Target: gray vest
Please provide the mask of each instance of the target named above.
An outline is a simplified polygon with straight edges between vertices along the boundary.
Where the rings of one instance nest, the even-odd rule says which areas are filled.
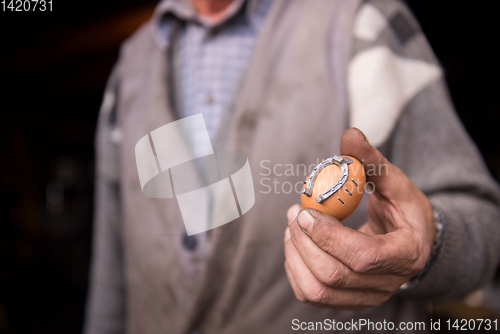
[[[294,188],[306,179],[304,167],[339,153],[340,137],[348,122],[346,73],[351,47],[351,25],[361,0],[275,0],[260,33],[249,67],[231,106],[223,119],[214,149],[240,151],[248,156],[253,176],[256,195],[255,205],[248,213],[230,223],[209,232],[206,253],[189,252],[181,245],[185,230],[176,200],[149,198],[142,193],[135,162],[134,148],[139,139],[156,128],[174,121],[168,84],[169,73],[167,53],[156,47],[150,32],[149,22],[124,44],[118,66],[119,88],[118,115],[124,138],[121,147],[121,190],[123,217],[123,234],[128,333],[184,333],[198,328],[207,333],[279,333],[292,332],[292,320],[309,321],[365,319],[394,321],[415,320],[417,305],[393,298],[381,307],[356,313],[316,308],[296,301],[284,271],[283,233],[286,227],[286,209],[301,200]],[[361,209],[351,226],[359,225],[366,213]],[[268,168],[275,169],[270,176]]]

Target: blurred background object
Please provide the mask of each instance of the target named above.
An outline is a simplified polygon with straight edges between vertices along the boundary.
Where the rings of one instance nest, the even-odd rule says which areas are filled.
[[[91,245],[93,186],[93,154],[94,130],[106,80],[117,57],[120,43],[151,16],[156,2],[129,0],[84,1],[76,0],[61,2],[54,0],[53,12],[0,12],[0,81],[0,142],[2,154],[0,172],[1,215],[0,236],[0,333],[81,333],[86,295]]]
[[[106,80],[117,57],[120,43],[151,16],[155,1],[121,0],[105,0],[98,2],[75,0],[60,2],[55,0],[52,12],[23,13],[0,12],[0,140],[1,153],[0,176],[0,333],[80,333],[83,320],[91,246],[93,183],[93,149],[95,124]],[[408,4],[414,12],[445,70],[447,79],[458,114],[483,154],[490,170],[496,179],[500,181],[500,139],[497,134],[500,123],[500,103],[496,93],[499,69],[495,45],[497,29],[494,2],[482,3],[480,7],[467,2],[409,0]],[[441,317],[475,317],[479,314],[491,317],[500,315],[500,287],[491,286],[472,295],[463,302],[445,304],[433,309]]]

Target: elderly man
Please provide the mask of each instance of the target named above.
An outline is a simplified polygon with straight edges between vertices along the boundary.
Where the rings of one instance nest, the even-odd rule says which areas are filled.
[[[394,324],[394,331],[423,332],[430,330],[422,305],[428,302],[460,297],[477,288],[492,277],[499,260],[500,245],[499,193],[474,145],[458,121],[448,97],[440,67],[412,15],[400,1],[389,0],[163,0],[150,20],[125,43],[107,88],[99,122],[97,140],[97,193],[93,264],[85,333],[285,333],[300,329],[369,331],[367,324]],[[255,205],[250,211],[233,222],[204,233],[187,236],[176,202],[146,197],[141,191],[133,150],[138,140],[161,125],[201,112],[214,148],[244,152],[248,157],[255,184]],[[306,178],[303,167],[337,154],[352,155],[376,171],[367,173],[371,193],[351,218],[342,223],[318,211],[294,205],[300,198],[295,186]],[[288,226],[284,222],[288,207]]]

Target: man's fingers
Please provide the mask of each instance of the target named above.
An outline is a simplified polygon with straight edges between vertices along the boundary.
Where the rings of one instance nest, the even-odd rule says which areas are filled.
[[[419,258],[421,249],[412,249],[419,246],[412,240],[413,236],[411,228],[402,228],[396,231],[383,235],[372,236],[350,228],[341,224],[337,219],[313,209],[304,209],[297,217],[297,224],[318,247],[339,260],[355,272],[360,274],[387,273],[399,275],[410,275],[420,268],[420,263],[415,264]]]
[[[290,239],[285,241],[286,269],[289,277],[293,277],[294,290],[298,299],[311,304],[319,306],[325,306],[334,308],[356,310],[371,307],[379,306],[390,297],[391,293],[357,290],[344,290],[327,287],[319,282],[311,272],[310,272]],[[298,294],[296,288],[300,291]]]
[[[380,151],[370,144],[363,133],[358,128],[350,128],[345,130],[341,138],[341,154],[352,156],[356,158],[363,163],[367,178],[367,182],[372,182],[375,188],[375,192],[385,198],[392,199],[396,199],[400,196],[405,196],[408,190],[406,186],[407,183],[413,184],[399,168],[393,165],[384,157]],[[401,189],[406,190],[401,192]]]
[[[434,240],[435,230],[432,207],[428,199],[400,169],[389,162],[376,148],[369,144],[362,132],[355,128],[349,128],[343,134],[341,140],[341,154],[354,156],[364,164],[367,178],[367,182],[373,182],[374,192],[370,197],[368,211],[373,230],[386,231],[384,235],[376,238],[383,243],[378,254],[390,258],[399,258],[411,263],[411,267],[420,267],[420,262],[425,261],[428,250]],[[413,257],[420,256],[421,261]]]
[[[294,204],[289,208],[287,212],[287,216],[288,224],[289,224],[295,219],[302,208],[303,207],[299,204]]]
[[[300,301],[304,302],[307,300],[306,299],[303,293],[300,289],[296,282],[295,278],[294,278],[289,265],[287,261],[285,259],[284,265],[287,277],[294,293],[295,297]]]
[[[360,273],[367,272],[374,269],[374,266],[378,265],[377,260],[379,260],[376,251],[379,247],[379,243],[375,238],[345,226],[336,219],[330,216],[313,209],[304,209],[297,217],[297,221],[298,225],[319,248],[336,258],[355,271]]]
[[[305,302],[306,300],[304,295],[300,289],[293,275],[287,260],[285,259],[284,265],[287,277],[289,281],[295,296],[299,301]],[[286,249],[286,245],[288,241],[289,243],[291,237],[289,227],[287,227],[285,231],[284,238],[284,244]]]
[[[356,272],[334,257],[318,247],[301,229],[295,221],[289,228],[292,242],[305,264],[318,281],[324,285],[335,288],[350,289],[364,289],[394,293],[409,277],[403,276],[399,276],[387,274],[361,274]]]

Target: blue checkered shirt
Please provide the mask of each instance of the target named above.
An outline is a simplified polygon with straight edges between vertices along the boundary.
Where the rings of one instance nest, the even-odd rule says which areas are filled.
[[[206,21],[196,15],[189,1],[175,0],[164,0],[157,8],[154,14],[159,23],[155,32],[155,38],[162,47],[166,48],[172,31],[174,17],[180,20],[184,23],[178,33],[179,68],[174,69],[179,73],[179,78],[176,84],[180,86],[174,88],[175,98],[179,100],[177,104],[180,117],[188,117],[199,113],[203,114],[206,125],[210,138],[214,141],[222,116],[229,104],[235,92],[248,65],[259,31],[272,0],[235,0],[226,11],[224,18],[216,24]],[[193,148],[196,149],[196,138],[191,138]]]

